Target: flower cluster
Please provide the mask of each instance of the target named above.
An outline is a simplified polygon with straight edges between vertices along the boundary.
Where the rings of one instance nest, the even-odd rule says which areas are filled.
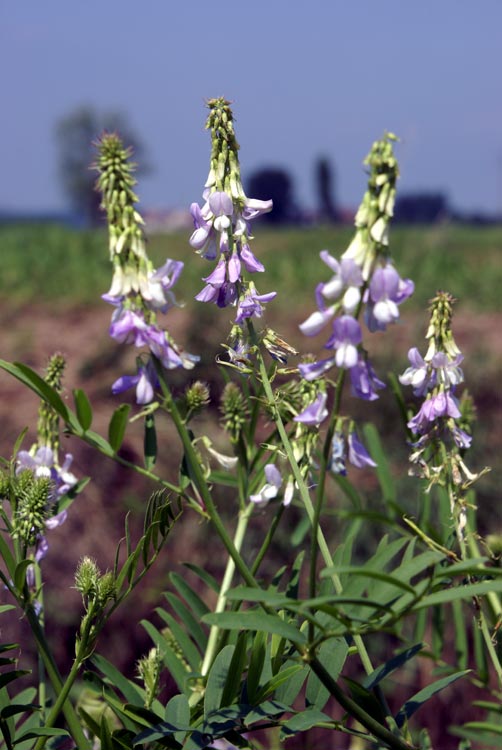
[[[365,162],[370,168],[368,188],[355,218],[356,234],[339,262],[325,249],[320,254],[321,259],[333,273],[332,278],[316,287],[317,310],[300,325],[300,330],[307,336],[315,336],[331,321],[332,333],[324,347],[334,353],[326,358],[300,365],[300,371],[305,379],[314,380],[335,366],[349,370],[353,395],[369,401],[378,398],[377,391],[385,386],[377,377],[362,347],[362,330],[358,318],[363,306],[365,323],[371,332],[384,330],[399,318],[398,306],[413,293],[413,281],[401,279],[389,258],[388,249],[388,231],[393,212],[398,166],[391,146],[395,136],[387,135],[382,140],[375,142]]]
[[[422,454],[425,447],[437,438],[442,440],[449,434],[458,448],[465,449],[471,445],[471,436],[459,426],[458,421],[461,417],[459,402],[455,394],[457,387],[464,379],[460,365],[463,357],[454,340],[451,330],[451,322],[453,298],[447,293],[440,291],[431,303],[431,322],[426,336],[429,341],[427,354],[423,358],[416,347],[407,352],[410,365],[399,378],[402,385],[412,386],[414,395],[425,398],[419,410],[408,422],[408,426],[412,433],[419,436],[415,460]]]
[[[250,222],[255,218],[272,210],[272,200],[249,199],[244,192],[241,181],[238,153],[239,146],[235,137],[232,113],[229,102],[222,98],[208,100],[209,113],[206,128],[211,130],[212,149],[209,173],[203,194],[204,202],[202,209],[197,203],[193,203],[190,210],[194,221],[194,230],[189,243],[204,259],[218,261],[213,271],[204,278],[205,286],[196,297],[197,301],[214,303],[223,308],[231,305],[238,307],[235,322],[240,327],[247,318],[258,318],[262,316],[263,304],[276,297],[276,292],[260,294],[252,281],[246,281],[242,275],[243,269],[249,273],[264,272],[264,266],[254,255],[250,248],[251,234]]]
[[[34,547],[34,561],[40,562],[49,550],[44,531],[58,527],[66,520],[67,512],[64,501],[70,491],[77,492],[78,479],[70,470],[73,459],[72,454],[66,453],[62,464],[59,463],[58,453],[59,445],[59,419],[53,408],[43,401],[39,409],[39,416],[37,428],[37,441],[29,451],[23,450],[17,452],[15,466],[15,476],[11,483],[10,492],[15,500],[18,534],[29,547]],[[65,366],[64,356],[55,353],[50,359],[44,380],[59,393],[62,389],[62,379]]]
[[[138,348],[146,347],[149,351],[145,359],[138,357],[136,376],[122,376],[111,386],[114,394],[135,386],[137,404],[147,404],[153,401],[158,382],[152,355],[167,369],[182,367],[190,370],[199,358],[183,351],[166,331],[159,326],[156,313],[164,313],[177,304],[172,290],[180,275],[184,264],[180,261],[168,259],[161,268],[155,269],[147,256],[142,217],[134,207],[138,199],[132,189],[135,183],[133,175],[134,167],[129,160],[131,152],[123,147],[121,140],[116,134],[105,133],[98,143],[99,157],[96,167],[99,172],[97,188],[102,194],[102,208],[106,211],[109,228],[111,260],[115,269],[110,289],[102,298],[115,307],[109,333],[117,342],[132,344]]]

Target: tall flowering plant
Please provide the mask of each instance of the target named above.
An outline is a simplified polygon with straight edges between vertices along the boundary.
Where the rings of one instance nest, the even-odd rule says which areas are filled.
[[[62,397],[60,357],[53,358],[45,380],[26,366],[0,361],[0,366],[36,392],[42,400],[37,442],[26,452],[18,442],[0,477],[2,530],[0,550],[6,571],[0,573],[6,591],[28,620],[40,657],[37,704],[11,688],[22,672],[13,668],[0,683],[0,728],[6,748],[67,744],[80,750],[95,748],[256,748],[312,730],[323,733],[323,745],[350,746],[424,750],[432,745],[413,715],[436,694],[478,669],[474,681],[487,680],[486,659],[502,681],[496,641],[502,614],[500,569],[482,552],[475,526],[472,486],[477,476],[468,469],[463,456],[472,441],[469,397],[460,395],[462,356],[452,337],[452,297],[441,291],[432,302],[426,355],[413,348],[401,380],[423,404],[408,409],[395,378],[391,381],[403,411],[413,477],[419,484],[420,503],[413,516],[400,503],[377,431],[357,423],[350,412],[351,396],[374,403],[385,385],[370,360],[370,334],[386,329],[400,318],[399,306],[413,293],[413,282],[400,276],[390,256],[389,241],[398,170],[390,133],[374,143],[367,159],[368,187],[355,219],[355,235],[339,260],[326,249],[319,254],[330,274],[315,290],[316,309],[299,327],[310,340],[327,330],[326,356],[300,352],[264,323],[266,305],[277,292],[258,293],[253,278],[266,270],[251,242],[251,221],[273,208],[271,202],[248,198],[243,190],[232,109],[226,99],[208,100],[211,156],[202,205],[191,204],[194,227],[189,243],[212,268],[194,299],[236,311],[224,353],[216,355],[222,386],[216,409],[208,384],[196,379],[199,354],[188,354],[159,320],[177,303],[172,288],[181,281],[182,261],[169,259],[157,270],[149,259],[130,157],[117,134],[103,134],[97,145],[98,187],[108,222],[112,283],[103,299],[114,307],[109,333],[116,344],[134,347],[137,372],[120,376],[110,386],[117,398],[133,386],[139,411],[130,421],[130,403],[119,404],[111,417],[106,438],[92,430],[92,407],[83,390],[74,391],[74,409]],[[59,425],[107,457],[147,477],[157,485],[146,505],[143,536],[134,545],[127,526],[112,569],[103,573],[89,554],[76,564],[75,586],[82,596],[82,620],[75,636],[75,660],[66,674],[59,670],[45,635],[41,575],[49,528],[63,521],[71,500],[85,485],[70,472],[71,455],[59,463]],[[182,513],[198,513],[213,557],[225,560],[222,576],[188,561],[187,576],[170,575],[166,607],[157,609],[163,625],[145,624],[154,646],[138,660],[136,677],[125,676],[97,652],[101,630],[160,555]],[[171,420],[183,455],[177,474],[167,477],[155,471],[157,444],[154,418]],[[393,695],[387,677],[398,670],[411,671],[422,654],[443,670],[424,687]],[[364,507],[350,467],[377,471],[383,493],[377,514]],[[121,450],[125,432],[141,417],[145,427],[143,464],[135,464]],[[455,623],[456,664],[437,626],[452,611]],[[374,549],[368,550],[370,535],[362,533],[368,520],[385,528]],[[84,669],[93,694],[74,698]],[[184,390],[171,384],[174,369],[188,373]],[[437,528],[431,500],[436,489],[442,523]],[[472,667],[465,643],[475,640],[477,661]],[[220,429],[204,430],[216,410]],[[342,531],[333,537],[330,521],[335,513]],[[433,635],[433,651],[423,642],[429,630]],[[284,558],[285,538],[295,555]],[[467,739],[469,725],[454,730]],[[489,733],[490,721],[476,726]]]

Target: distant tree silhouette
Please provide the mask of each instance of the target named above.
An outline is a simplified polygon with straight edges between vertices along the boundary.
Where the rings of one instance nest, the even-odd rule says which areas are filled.
[[[422,192],[399,196],[396,201],[395,212],[395,221],[405,223],[434,223],[450,216],[451,212],[449,207],[447,198],[443,193],[427,192]]]
[[[131,129],[126,116],[118,112],[100,113],[90,106],[81,106],[60,120],[56,125],[56,136],[59,152],[59,172],[65,195],[75,213],[88,224],[94,225],[102,221],[102,213],[99,207],[100,198],[94,187],[97,175],[91,168],[96,156],[96,151],[93,144],[103,131],[118,132],[125,145],[133,147],[135,157],[139,159],[144,150],[138,138]],[[146,171],[143,163],[138,171]]]
[[[272,223],[278,224],[298,221],[299,213],[294,200],[292,176],[283,168],[265,167],[252,173],[248,181],[248,188],[247,193],[250,197],[264,200],[273,199],[273,211],[263,216],[263,220]]]
[[[321,157],[316,161],[315,168],[315,177],[318,201],[318,212],[320,221],[336,222],[339,217],[336,205],[335,176],[335,171],[330,162],[326,157]]]

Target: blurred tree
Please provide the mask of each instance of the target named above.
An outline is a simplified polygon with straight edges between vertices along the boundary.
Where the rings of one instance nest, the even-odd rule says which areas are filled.
[[[146,170],[142,156],[144,149],[137,136],[133,133],[126,116],[118,112],[100,113],[90,106],[82,106],[61,119],[56,126],[56,135],[59,151],[59,172],[66,197],[76,214],[89,225],[99,224],[103,217],[99,206],[101,197],[95,190],[96,174],[91,168],[97,154],[93,144],[103,131],[118,132],[125,144],[133,148],[135,156],[142,166],[137,170],[143,174]]]
[[[335,222],[339,219],[336,203],[336,193],[334,183],[336,186],[335,175],[336,173],[327,157],[321,157],[316,161],[315,168],[315,176],[318,200],[318,209],[319,217],[320,221]]]
[[[293,197],[293,181],[289,173],[282,168],[266,167],[252,173],[248,181],[248,188],[247,193],[250,197],[264,200],[273,199],[273,211],[261,217],[263,221],[277,224],[291,222],[297,222],[299,218],[299,212]]]

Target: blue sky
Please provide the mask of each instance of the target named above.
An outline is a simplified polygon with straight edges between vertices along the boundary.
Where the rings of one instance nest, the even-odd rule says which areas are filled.
[[[361,163],[373,140],[388,128],[403,139],[397,150],[402,172],[401,192],[424,189],[445,191],[454,206],[467,211],[502,212],[502,2],[498,0],[350,0],[261,0],[220,3],[161,0],[73,0],[26,0],[0,4],[0,62],[3,74],[0,209],[57,210],[66,205],[57,177],[56,121],[81,104],[90,104],[101,110],[123,110],[146,146],[154,171],[142,179],[138,189],[142,204],[151,207],[184,206],[199,198],[208,168],[209,138],[204,128],[206,98],[223,95],[233,101],[244,176],[264,164],[284,167],[293,174],[298,200],[310,206],[315,201],[313,166],[316,157],[327,156],[336,164],[338,197],[345,206],[356,206],[365,184]]]

